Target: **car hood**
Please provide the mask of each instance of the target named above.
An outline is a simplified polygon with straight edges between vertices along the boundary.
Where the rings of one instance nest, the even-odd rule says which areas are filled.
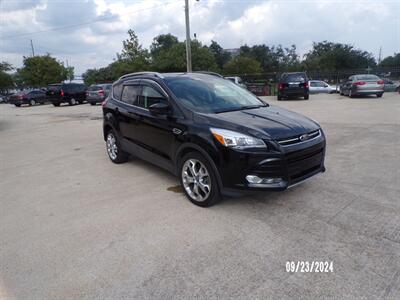
[[[320,127],[316,122],[300,114],[275,106],[268,106],[255,109],[251,109],[213,114],[207,114],[206,117],[208,119],[210,127],[215,127],[242,132],[261,138],[280,139],[288,138],[318,130]]]

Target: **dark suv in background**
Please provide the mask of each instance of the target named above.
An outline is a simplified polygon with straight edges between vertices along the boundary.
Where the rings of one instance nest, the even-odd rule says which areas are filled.
[[[122,163],[128,160],[129,154],[144,159],[169,171],[178,176],[184,191],[189,200],[200,206],[209,206],[219,200],[221,194],[231,195],[239,190],[251,190],[255,191],[270,190],[280,191],[304,181],[320,172],[324,172],[325,138],[323,131],[317,123],[301,115],[263,102],[251,93],[228,80],[214,75],[195,73],[174,73],[164,74],[144,72],[125,75],[113,84],[111,95],[103,103],[103,131],[108,155],[113,163]]]
[[[283,73],[280,78],[278,86],[278,90],[277,99],[280,100],[290,98],[295,98],[302,97],[306,100],[310,99],[309,98],[309,83],[308,85],[309,80],[305,72],[296,72],[294,73]]]
[[[86,99],[91,105],[95,105],[104,101],[108,96],[112,86],[112,84],[94,84],[96,85],[91,85],[87,90],[86,95]]]
[[[47,88],[46,96],[48,100],[55,106],[60,106],[61,103],[67,103],[70,105],[75,105],[79,103],[81,104],[86,101],[86,92],[87,88],[84,84],[72,83],[62,83],[58,84],[50,84]]]

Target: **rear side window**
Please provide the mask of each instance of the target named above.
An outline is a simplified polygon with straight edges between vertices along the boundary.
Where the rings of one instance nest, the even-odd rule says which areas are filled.
[[[123,89],[121,99],[121,101],[132,105],[136,104],[137,97],[139,93],[140,89],[141,88],[137,85],[127,85],[123,87]]]
[[[148,86],[143,86],[140,96],[136,105],[140,107],[148,109],[148,107],[156,103],[163,102],[168,102],[162,94],[152,87]]]
[[[118,100],[121,100],[122,84],[115,84],[113,87],[113,97]]]

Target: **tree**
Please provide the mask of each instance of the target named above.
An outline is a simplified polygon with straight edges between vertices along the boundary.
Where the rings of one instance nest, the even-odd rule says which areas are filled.
[[[151,46],[150,47],[150,52],[152,57],[154,57],[161,53],[161,52],[169,50],[173,46],[179,43],[178,38],[175,36],[171,34],[162,34],[155,37]]]
[[[394,56],[389,56],[383,59],[380,64],[380,67],[400,67],[400,53],[395,53]]]
[[[228,52],[224,51],[222,47],[215,41],[211,41],[211,45],[210,43],[209,49],[214,56],[215,61],[220,70],[222,70],[225,64],[231,59],[231,55]]]
[[[68,73],[72,70],[67,70],[62,63],[59,62],[48,54],[47,55],[30,57],[24,57],[23,62],[23,67],[17,71],[22,81],[25,86],[34,87],[42,87],[47,85],[51,83],[61,82],[67,79]]]
[[[376,62],[372,54],[355,48],[353,46],[345,44],[328,42],[327,40],[319,43],[313,43],[313,48],[309,52],[305,54],[304,66],[308,69],[334,70],[364,68],[376,66]]]
[[[13,70],[13,68],[10,63],[4,62],[0,62],[0,92],[3,93],[8,91],[8,89],[10,89],[14,87],[14,81],[12,75],[8,74],[7,71],[9,71]]]
[[[243,55],[239,55],[230,60],[225,66],[224,69],[224,73],[226,74],[233,75],[250,74],[254,74],[261,73],[262,69],[259,62],[253,58]]]

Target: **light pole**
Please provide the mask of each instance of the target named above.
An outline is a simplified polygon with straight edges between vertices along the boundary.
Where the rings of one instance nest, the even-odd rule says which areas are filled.
[[[186,51],[187,69],[187,73],[192,72],[192,68],[191,51],[190,29],[189,18],[189,0],[185,0],[185,12],[186,32]]]

